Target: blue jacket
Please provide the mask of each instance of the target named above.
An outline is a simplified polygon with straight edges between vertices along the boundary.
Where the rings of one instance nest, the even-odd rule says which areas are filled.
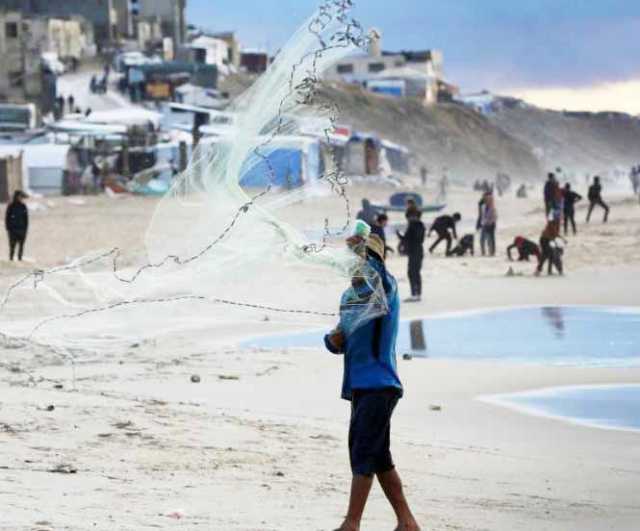
[[[382,263],[370,258],[367,263],[380,275],[386,296],[387,312],[380,316],[374,312],[371,318],[367,318],[366,312],[371,311],[371,306],[365,304],[360,306],[348,305],[348,299],[353,297],[353,288],[348,289],[342,297],[340,327],[345,336],[344,372],[342,390],[342,399],[351,400],[354,390],[366,390],[396,388],[402,395],[402,385],[397,373],[396,352],[396,342],[398,330],[400,304],[396,280],[386,269]],[[325,336],[325,344],[328,350],[335,354],[340,354],[328,340],[328,336]],[[359,322],[354,326],[354,311],[360,313]]]

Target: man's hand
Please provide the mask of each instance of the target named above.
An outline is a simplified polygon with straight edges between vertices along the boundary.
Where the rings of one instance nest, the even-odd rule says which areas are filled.
[[[325,343],[329,351],[335,354],[340,354],[344,352],[345,340],[344,333],[340,329],[336,328],[329,333],[325,337]]]

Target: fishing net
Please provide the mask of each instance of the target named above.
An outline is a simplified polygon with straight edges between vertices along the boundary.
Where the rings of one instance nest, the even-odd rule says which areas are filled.
[[[339,171],[331,146],[338,110],[332,102],[320,99],[317,89],[323,72],[334,62],[368,44],[362,28],[350,15],[351,1],[331,1],[325,2],[280,51],[266,73],[232,105],[233,124],[226,135],[201,141],[186,171],[175,180],[169,193],[160,201],[146,235],[144,251],[129,255],[116,248],[97,252],[56,268],[35,272],[13,283],[0,301],[0,332],[5,344],[28,341],[74,356],[74,352],[99,351],[169,334],[182,335],[204,330],[213,335],[220,326],[235,326],[246,335],[248,323],[266,321],[294,326],[334,326],[342,293],[346,288],[347,326],[353,330],[387,311],[386,300],[378,273],[364,261],[362,249],[347,248],[343,240],[350,235],[352,216],[343,176]],[[340,205],[329,215],[321,209],[306,208],[310,199],[329,195]],[[316,135],[301,134],[310,128]]]

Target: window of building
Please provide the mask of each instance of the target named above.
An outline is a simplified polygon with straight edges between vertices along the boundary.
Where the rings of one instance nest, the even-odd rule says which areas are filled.
[[[372,73],[374,73],[381,72],[385,70],[385,64],[383,63],[369,63],[368,67],[368,71]]]
[[[354,69],[354,68],[353,64],[341,64],[337,66],[337,72],[340,74],[349,74],[353,73]]]
[[[5,24],[5,28],[6,38],[11,39],[19,38],[18,37],[18,24],[14,22],[8,22]]]
[[[18,71],[14,72],[10,72],[9,75],[9,83],[10,87],[15,88],[17,88],[21,86],[23,77],[22,72]]]

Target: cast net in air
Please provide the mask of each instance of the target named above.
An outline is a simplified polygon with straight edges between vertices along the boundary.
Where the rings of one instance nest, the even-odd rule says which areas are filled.
[[[6,342],[27,341],[66,352],[99,351],[136,341],[201,330],[214,334],[217,327],[236,324],[247,332],[246,323],[265,321],[302,325],[334,326],[341,294],[350,285],[348,326],[355,328],[386,312],[386,299],[378,274],[344,244],[353,217],[344,184],[331,146],[338,110],[330,101],[323,101],[316,92],[323,72],[334,63],[368,43],[361,27],[350,15],[350,0],[331,0],[324,3],[279,52],[265,74],[232,106],[233,124],[223,136],[201,141],[186,171],[176,179],[170,192],[160,201],[147,232],[144,252],[134,257],[115,248],[85,256],[63,266],[30,274],[11,285],[0,302],[2,339]],[[310,129],[316,134],[302,134]]]

